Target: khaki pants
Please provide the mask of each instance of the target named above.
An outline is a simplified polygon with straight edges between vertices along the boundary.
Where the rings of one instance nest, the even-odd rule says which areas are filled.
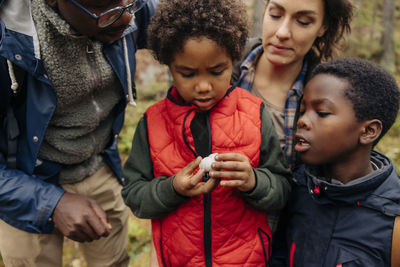
[[[126,250],[128,239],[128,224],[129,210],[124,203],[120,192],[122,187],[110,169],[106,165],[93,175],[80,182],[73,184],[68,184],[63,186],[66,191],[87,196],[95,199],[107,214],[107,218],[112,226],[112,230],[109,236],[92,242],[79,243],[86,261],[88,267],[119,267],[128,266],[129,260],[129,256]],[[34,234],[19,230],[11,226],[0,220],[0,251],[6,267],[55,267],[62,266],[62,257],[63,237],[57,229],[51,234]]]

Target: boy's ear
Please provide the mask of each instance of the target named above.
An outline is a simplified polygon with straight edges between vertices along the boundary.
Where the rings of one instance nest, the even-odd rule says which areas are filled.
[[[359,139],[361,144],[366,144],[364,145],[372,144],[380,137],[382,130],[382,123],[381,121],[377,119],[372,119],[374,120],[369,120],[364,122],[362,132]]]
[[[46,2],[50,7],[55,8],[57,7],[57,0],[46,0]]]

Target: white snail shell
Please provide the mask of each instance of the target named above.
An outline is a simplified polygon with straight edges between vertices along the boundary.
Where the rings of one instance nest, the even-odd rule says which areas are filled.
[[[205,170],[207,172],[211,170],[211,166],[214,161],[215,163],[215,156],[219,154],[218,153],[214,153],[202,159],[199,165],[199,168]]]

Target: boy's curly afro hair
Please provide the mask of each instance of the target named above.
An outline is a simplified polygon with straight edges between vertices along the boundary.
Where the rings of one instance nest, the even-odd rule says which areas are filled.
[[[214,41],[220,46],[224,48],[233,61],[239,60],[248,36],[248,25],[246,8],[242,0],[161,0],[148,28],[147,35],[148,48],[152,51],[154,56],[160,63],[168,65],[173,61],[176,53],[181,51],[185,42],[190,38],[195,38],[206,37]]]
[[[350,86],[345,93],[346,97],[353,103],[353,107],[358,121],[377,119],[382,122],[382,132],[380,136],[376,141],[375,144],[385,135],[395,121],[398,114],[400,103],[400,95],[399,88],[396,81],[393,76],[377,64],[367,60],[356,58],[342,58],[319,64],[313,71],[313,76],[320,74],[328,74],[347,80]]]

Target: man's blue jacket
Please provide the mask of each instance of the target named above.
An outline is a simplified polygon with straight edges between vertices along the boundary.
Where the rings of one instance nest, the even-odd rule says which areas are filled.
[[[30,11],[31,0],[0,0],[0,218],[11,225],[25,231],[37,233],[48,233],[52,231],[54,226],[50,218],[56,205],[65,191],[57,183],[57,178],[60,166],[53,162],[42,161],[37,158],[47,127],[55,109],[57,101],[55,93],[39,55],[38,39]],[[104,45],[103,52],[119,79],[124,91],[124,95],[128,95],[128,87],[134,83],[135,62],[135,50],[145,46],[145,31],[157,4],[158,0],[149,0],[146,6],[135,14],[135,23],[124,33],[124,37],[115,42]],[[124,110],[127,102],[125,98],[118,104],[112,131],[115,137],[104,151],[103,156],[106,162],[122,183],[122,173],[121,162],[117,147],[117,137],[122,127],[124,119]],[[7,120],[7,109],[11,104],[19,126],[16,169],[7,168],[8,141]],[[24,70],[25,84],[23,101],[15,101],[11,87],[10,71],[6,60]],[[127,59],[123,48],[128,49]]]

